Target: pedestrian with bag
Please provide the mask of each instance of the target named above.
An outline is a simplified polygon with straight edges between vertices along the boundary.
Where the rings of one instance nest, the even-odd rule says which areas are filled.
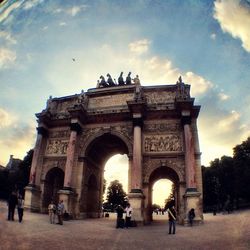
[[[169,233],[170,235],[172,231],[174,235],[176,231],[176,211],[174,206],[173,206],[167,209],[169,221]]]

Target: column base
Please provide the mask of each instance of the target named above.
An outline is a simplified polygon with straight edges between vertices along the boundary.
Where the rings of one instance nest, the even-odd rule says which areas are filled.
[[[140,224],[144,222],[143,213],[143,202],[145,197],[144,196],[142,192],[142,190],[138,189],[132,189],[130,193],[128,194],[129,202],[133,210],[132,219],[136,220],[136,222]],[[134,191],[136,192],[133,192]]]
[[[195,219],[194,217],[193,225],[198,225],[203,224],[203,217],[202,202],[201,193],[196,190],[198,189],[194,188],[188,188],[186,191],[185,195],[184,193],[185,205],[185,213],[186,211],[185,217],[183,222],[184,226],[189,226],[188,213],[191,208],[194,208],[195,210]]]
[[[75,218],[74,208],[73,206],[75,197],[75,193],[70,189],[69,188],[65,189],[63,187],[63,189],[58,191],[59,196],[59,200],[63,200],[65,211],[66,212],[69,214],[70,218]]]
[[[37,186],[33,185],[29,185],[25,187],[25,195],[24,208],[32,212],[40,212],[41,210],[41,200],[40,202],[41,196],[41,191]]]

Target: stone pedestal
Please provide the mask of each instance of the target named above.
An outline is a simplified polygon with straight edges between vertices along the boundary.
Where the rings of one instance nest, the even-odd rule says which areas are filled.
[[[72,202],[75,196],[74,197],[74,192],[70,190],[65,190],[63,189],[58,191],[59,196],[59,200],[63,200],[65,211],[67,211],[71,217],[74,217],[74,211],[73,206],[74,202]]]
[[[40,200],[41,196],[41,191],[35,186],[30,185],[26,187],[25,188],[25,199],[24,208],[32,212],[40,212],[41,208]]]
[[[143,213],[142,208],[143,208],[144,196],[141,191],[139,193],[139,190],[133,190],[132,188],[132,192],[128,194],[129,202],[133,210],[132,219],[135,219],[137,223],[143,223],[144,221],[143,217]]]
[[[188,213],[191,208],[194,208],[195,210],[195,215],[196,215],[193,222],[194,225],[203,223],[203,215],[202,208],[201,193],[196,191],[187,191],[184,196],[186,208],[186,215],[184,221],[184,225],[189,225],[188,217]]]

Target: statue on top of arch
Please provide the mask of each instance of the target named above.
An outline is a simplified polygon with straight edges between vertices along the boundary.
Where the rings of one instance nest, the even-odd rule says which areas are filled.
[[[185,84],[182,80],[182,79],[181,75],[178,79],[177,83],[176,81],[177,89],[176,98],[179,99],[185,99],[190,98],[190,90],[189,86]]]
[[[107,82],[102,74],[100,77],[100,81],[99,79],[97,82],[96,88],[100,88],[113,87],[117,86],[132,85],[140,86],[140,81],[137,74],[133,80],[131,77],[131,72],[129,72],[125,80],[123,78],[123,72],[121,72],[118,78],[118,82],[117,84],[116,79],[112,79],[111,75],[108,72],[107,77]]]

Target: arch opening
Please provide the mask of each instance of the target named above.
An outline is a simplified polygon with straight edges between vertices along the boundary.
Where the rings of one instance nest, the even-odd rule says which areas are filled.
[[[106,191],[111,181],[118,179],[123,185],[125,180],[128,184],[128,167],[125,170],[124,166],[128,166],[127,162],[127,156],[129,151],[127,146],[125,142],[119,137],[110,133],[106,133],[94,139],[89,145],[86,150],[85,157],[86,161],[85,162],[86,166],[85,168],[84,185],[82,185],[81,198],[80,204],[81,213],[86,215],[85,217],[97,218],[102,216],[102,207],[104,198],[104,179],[108,177],[106,184]],[[121,175],[126,173],[126,177],[122,178],[121,179]],[[92,185],[93,181],[93,177],[95,180],[95,185]]]
[[[64,171],[57,167],[50,169],[47,173],[45,177],[44,184],[44,193],[43,206],[46,210],[47,209],[49,204],[51,201],[52,200],[57,204],[59,200],[59,198],[58,191],[62,189],[63,188],[64,178]]]
[[[162,217],[165,213],[165,200],[167,200],[171,195],[174,199],[177,212],[179,208],[179,199],[180,201],[179,192],[179,178],[177,174],[174,170],[170,168],[165,166],[161,166],[151,173],[149,180],[149,205],[151,213],[149,217],[151,221],[160,220],[166,220],[166,216]],[[159,205],[158,212],[157,214],[155,210],[153,204],[155,204]],[[157,204],[156,201],[159,201],[160,204]]]

